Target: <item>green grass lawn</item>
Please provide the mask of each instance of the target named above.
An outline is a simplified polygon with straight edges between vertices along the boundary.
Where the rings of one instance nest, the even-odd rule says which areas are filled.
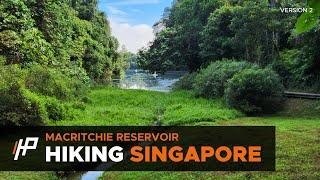
[[[0,180],[58,180],[59,178],[57,177],[55,172],[23,172],[25,171],[17,172],[6,172],[2,171],[4,172],[0,172]]]
[[[167,180],[172,179],[240,179],[238,180],[247,179],[319,179],[320,175],[320,139],[319,141],[320,133],[320,118],[311,119],[278,117],[267,117],[261,118],[256,117],[252,118],[243,118],[225,121],[221,121],[214,123],[199,123],[195,125],[230,125],[234,126],[237,125],[241,126],[248,125],[264,125],[268,126],[272,125],[276,125],[276,172],[105,172],[101,178],[102,179],[140,179],[145,180],[154,178]]]
[[[164,125],[230,125],[234,126],[241,125],[255,125],[276,126],[276,172],[104,172],[102,179],[150,179],[154,178],[161,179],[257,179],[263,178],[282,179],[318,179],[320,176],[320,155],[319,151],[320,147],[320,103],[316,101],[292,100],[288,101],[283,110],[276,115],[260,117],[247,117],[235,110],[228,109],[222,100],[215,100],[195,99],[190,92],[179,92],[165,93],[135,90],[124,90],[112,88],[96,88],[89,95],[90,103],[87,103],[84,110],[78,109],[74,111],[75,115],[75,120],[66,120],[55,122],[51,122],[50,125],[147,125],[151,125],[158,122]],[[0,179],[42,179],[57,179],[53,172],[0,172]]]

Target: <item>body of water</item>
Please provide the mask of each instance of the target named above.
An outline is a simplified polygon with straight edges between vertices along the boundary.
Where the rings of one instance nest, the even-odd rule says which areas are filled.
[[[127,89],[140,89],[156,91],[165,92],[169,92],[171,89],[173,84],[179,80],[186,72],[182,71],[171,71],[167,72],[164,74],[152,74],[147,71],[135,69],[136,70],[129,70],[127,71],[124,79],[120,80],[114,80],[114,83],[118,85],[120,88]]]

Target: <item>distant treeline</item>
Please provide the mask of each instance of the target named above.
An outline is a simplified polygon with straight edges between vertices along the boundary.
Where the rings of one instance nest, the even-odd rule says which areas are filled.
[[[172,7],[166,9],[163,17],[155,26],[158,30],[156,37],[149,47],[142,50],[138,53],[138,63],[142,68],[162,72],[174,69],[187,69],[192,72],[197,71],[208,66],[211,62],[226,59],[232,59],[238,61],[246,61],[254,63],[262,67],[270,67],[280,75],[284,84],[288,88],[300,88],[313,87],[320,90],[320,25],[318,19],[320,9],[314,0],[310,0],[308,6],[305,0],[284,0],[280,1],[270,0],[208,0],[177,0],[173,2]],[[315,6],[312,19],[309,14],[289,13],[282,13],[279,7],[307,7],[311,5]],[[304,17],[303,22],[313,22],[310,26],[299,24],[297,22],[300,15]],[[297,29],[303,29],[308,28],[306,32],[301,33],[297,33]]]

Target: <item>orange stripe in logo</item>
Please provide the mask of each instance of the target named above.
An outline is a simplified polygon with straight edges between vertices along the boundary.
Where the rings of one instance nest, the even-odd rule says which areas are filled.
[[[13,149],[12,154],[15,154],[18,142],[17,140],[15,143],[15,145]]]

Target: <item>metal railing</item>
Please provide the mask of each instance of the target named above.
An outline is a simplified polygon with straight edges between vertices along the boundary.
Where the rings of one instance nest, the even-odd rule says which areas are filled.
[[[309,99],[320,100],[320,94],[308,93],[296,92],[292,92],[286,91],[285,94],[286,97],[291,98],[296,98]]]

